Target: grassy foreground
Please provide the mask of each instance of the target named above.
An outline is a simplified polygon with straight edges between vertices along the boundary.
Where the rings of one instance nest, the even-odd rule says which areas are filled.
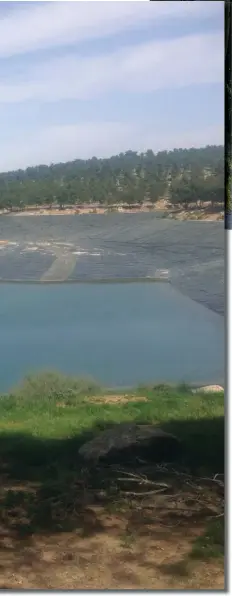
[[[135,511],[138,505],[141,511],[141,496],[127,488],[133,485],[128,482],[123,493],[118,484],[118,473],[108,467],[100,467],[93,470],[84,467],[78,455],[79,445],[110,424],[125,421],[157,424],[164,430],[174,433],[183,440],[184,450],[183,460],[170,467],[167,461],[161,469],[132,470],[140,485],[145,482],[145,494],[149,493],[148,509],[155,506],[154,484],[161,477],[166,481],[172,479],[172,493],[169,498],[173,504],[177,492],[178,498],[177,509],[181,508],[181,518],[177,523],[186,524],[183,512],[187,506],[191,514],[186,523],[200,524],[200,530],[191,547],[191,559],[223,556],[224,544],[222,501],[222,481],[224,470],[224,393],[193,394],[189,388],[184,386],[175,387],[163,386],[140,387],[127,393],[105,391],[92,381],[75,379],[52,373],[47,373],[36,377],[28,378],[10,394],[0,396],[0,470],[1,478],[0,501],[0,523],[2,531],[13,533],[15,541],[47,534],[70,532],[81,532],[83,536],[93,536],[103,528],[95,510],[93,522],[86,524],[87,510],[91,506],[102,505],[105,511]],[[167,522],[167,498],[159,506],[161,524],[164,507]],[[136,531],[130,527],[130,536]],[[182,497],[180,507],[180,492]]]

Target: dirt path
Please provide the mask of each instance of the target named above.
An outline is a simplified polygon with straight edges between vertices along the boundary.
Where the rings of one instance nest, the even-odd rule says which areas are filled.
[[[142,519],[137,513],[137,521],[133,519],[133,530],[130,530],[127,516],[123,514],[114,514],[99,511],[96,518],[96,511],[90,509],[84,514],[90,517],[85,519],[85,532],[79,530],[48,535],[36,535],[29,538],[17,539],[8,533],[0,534],[0,589],[61,589],[65,590],[76,589],[151,589],[155,590],[168,589],[209,589],[220,590],[224,588],[224,574],[222,564],[216,560],[209,562],[192,561],[188,557],[194,541],[202,532],[202,527],[178,527],[171,528],[157,525],[152,514]],[[92,531],[88,533],[88,523]]]

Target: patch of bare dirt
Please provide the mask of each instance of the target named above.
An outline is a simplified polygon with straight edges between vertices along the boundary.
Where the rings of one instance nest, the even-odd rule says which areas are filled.
[[[224,213],[211,213],[213,214],[209,214],[204,217],[204,220],[207,221],[220,221],[224,219]]]
[[[135,402],[147,402],[148,398],[144,396],[136,396],[124,394],[125,395],[116,394],[112,395],[111,393],[110,395],[106,395],[93,397],[89,398],[88,396],[88,402],[96,403],[103,404],[101,403],[109,404]]]
[[[171,205],[169,201],[166,199],[161,199],[157,201],[156,202],[154,205],[154,210],[156,211],[160,211],[158,210],[164,211],[170,209]]]
[[[56,407],[61,408],[66,408],[67,406],[68,405],[64,402],[57,402],[56,405]]]
[[[195,479],[187,473],[159,466],[154,476],[149,477],[149,467],[142,473],[115,467],[111,492],[101,480],[106,480],[106,469],[102,469],[103,477],[99,476],[96,487],[93,477],[97,471],[96,466],[88,474],[86,470],[78,469],[74,482],[66,482],[51,484],[48,479],[42,483],[23,481],[13,482],[6,472],[0,479],[0,589],[55,590],[102,589],[145,589],[149,590],[192,589],[224,590],[224,575],[223,562],[219,557],[212,560],[196,560],[191,557],[197,538],[205,536],[208,520],[213,518],[220,519],[224,510],[224,480],[219,474],[211,478]],[[119,493],[114,493],[116,479],[121,488]]]
[[[201,532],[203,528],[191,526],[187,529],[179,527],[172,529],[158,525],[152,514],[144,519],[143,531],[134,533],[131,529],[126,514],[114,514],[97,511],[101,521],[101,530],[94,535],[89,536],[81,535],[79,530],[52,535],[38,535],[25,539],[17,540],[10,535],[1,536],[0,561],[0,589],[51,589],[55,590],[96,589],[148,589],[152,590],[173,589],[224,589],[224,572],[222,564],[215,562],[196,562],[186,565],[185,560],[191,550],[192,543]],[[138,522],[140,527],[143,520],[139,518]]]
[[[106,395],[87,397],[86,400],[88,403],[101,404],[122,404],[130,402],[132,403],[139,402],[147,402],[148,398],[144,396],[140,396],[124,395],[117,394],[119,395]],[[70,406],[73,404],[68,404],[64,402],[57,402],[55,407],[61,408],[65,408]]]

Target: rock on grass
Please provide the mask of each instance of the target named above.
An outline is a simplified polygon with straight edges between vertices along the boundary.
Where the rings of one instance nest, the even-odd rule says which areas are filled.
[[[146,425],[131,423],[121,423],[99,433],[95,438],[81,446],[79,450],[79,455],[89,462],[106,461],[110,463],[125,463],[140,458],[145,460],[154,462],[169,461],[177,458],[181,451],[181,442],[177,437],[162,430],[153,425]]]

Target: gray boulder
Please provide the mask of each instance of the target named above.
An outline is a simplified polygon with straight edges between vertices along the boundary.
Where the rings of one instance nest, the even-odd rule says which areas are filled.
[[[101,432],[93,439],[81,446],[79,450],[79,455],[88,462],[106,461],[112,463],[128,463],[139,458],[149,461],[158,462],[165,461],[167,462],[177,458],[180,454],[181,450],[181,442],[176,436],[172,435],[153,425],[145,425],[130,423],[121,423]]]

